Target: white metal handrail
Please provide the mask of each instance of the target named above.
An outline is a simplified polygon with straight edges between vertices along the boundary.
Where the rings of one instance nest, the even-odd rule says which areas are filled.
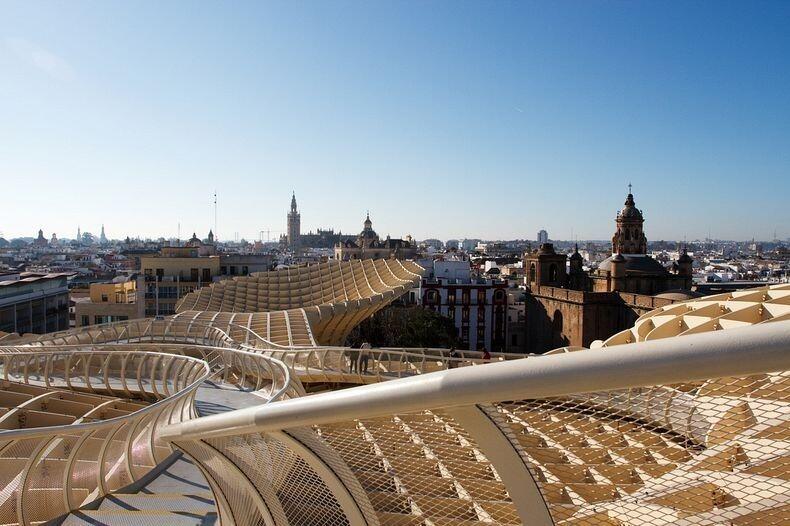
[[[162,433],[169,440],[191,440],[279,430],[297,426],[324,424],[358,418],[369,418],[400,412],[469,405],[493,401],[527,399],[684,382],[717,377],[754,374],[790,369],[790,321],[687,336],[680,340],[658,340],[587,351],[546,356],[539,359],[510,361],[475,367],[443,371],[402,379],[397,382],[386,382],[284,401],[259,407],[244,409],[169,426]]]

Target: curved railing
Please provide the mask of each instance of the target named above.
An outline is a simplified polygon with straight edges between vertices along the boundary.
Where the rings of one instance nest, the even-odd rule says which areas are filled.
[[[113,397],[87,411],[72,424],[32,428],[0,430],[0,470],[4,487],[0,494],[0,521],[4,524],[35,524],[54,519],[138,480],[166,458],[172,451],[171,445],[160,440],[159,433],[163,426],[196,417],[193,404],[196,389],[211,373],[205,361],[190,357],[163,353],[123,350],[77,350],[72,348],[29,351],[0,349],[0,368],[5,386],[20,385],[44,387],[49,391],[34,399],[54,406],[58,392],[99,394]],[[7,425],[24,425],[26,412],[33,411],[23,404],[5,413],[2,421]],[[113,417],[128,400],[137,401],[131,413]],[[139,401],[152,401],[140,409]]]
[[[226,333],[220,329],[205,323],[174,318],[160,319],[136,319],[82,327],[38,336],[27,335],[22,341],[14,342],[15,345],[25,345],[34,346],[109,343],[169,342],[185,344],[192,343],[217,347],[236,346],[234,340]]]
[[[790,465],[786,439],[790,415],[790,321],[727,331],[640,343],[446,371],[275,403],[167,426],[162,436],[193,454],[201,462],[216,461],[213,477],[235,499],[220,511],[221,518],[238,523],[403,524],[431,523],[548,524],[669,524],[683,521],[698,524],[784,524],[788,519],[785,494]],[[705,416],[705,426],[685,425],[696,415]],[[665,390],[684,395],[665,396]],[[320,516],[318,523],[305,519]]]
[[[459,367],[528,357],[532,355],[508,353],[491,353],[489,359],[485,359],[483,353],[478,351],[456,350],[453,356],[448,349],[428,348],[379,348],[368,350],[366,361],[364,351],[344,347],[323,346],[317,347],[280,346],[267,340],[248,327],[230,322],[227,327],[248,334],[244,342],[235,341],[227,332],[204,321],[177,317],[160,320],[150,319],[125,321],[85,327],[75,330],[51,334],[16,344],[43,347],[54,345],[104,343],[159,343],[192,344],[214,348],[221,347],[232,348],[251,353],[259,353],[287,364],[295,375],[311,381],[370,383]]]
[[[488,359],[480,352],[458,350],[453,356],[448,349],[401,349],[379,348],[363,350],[344,347],[310,347],[306,348],[268,349],[262,353],[285,362],[302,381],[317,381],[355,383],[372,383],[462,367],[526,358],[531,355],[497,353],[492,353]]]

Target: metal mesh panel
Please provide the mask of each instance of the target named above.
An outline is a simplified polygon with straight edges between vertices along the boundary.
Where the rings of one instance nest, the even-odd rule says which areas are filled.
[[[273,485],[284,512],[291,524],[298,524],[306,526],[331,524],[338,526],[348,525],[348,522],[337,501],[323,481],[307,463],[278,440],[269,437],[265,441],[274,460],[272,474]],[[253,446],[253,451],[262,449],[262,441],[256,441]]]
[[[268,509],[255,486],[251,484],[245,473],[240,471],[224,454],[205,442],[198,441],[177,444],[180,448],[190,455],[202,469],[214,491],[220,515],[232,523],[253,526],[263,526],[267,524],[260,507]]]
[[[469,522],[485,522],[491,524],[521,524],[520,519],[507,491],[496,470],[481,452],[477,443],[454,419],[441,412],[426,411],[376,419],[369,419],[321,426],[315,431],[342,456],[366,491],[380,522],[386,525],[417,524],[463,524]]]
[[[281,515],[291,524],[297,524],[306,526],[330,524],[340,526],[348,524],[346,517],[331,491],[305,460],[291,450],[278,439],[257,434],[207,440],[206,444],[231,462],[245,477],[249,485],[245,491],[253,491],[265,501],[273,516]],[[223,473],[214,473],[226,484],[233,483],[227,479],[231,474],[227,470]],[[252,505],[247,502],[244,507]]]
[[[33,459],[32,465],[25,481],[25,490],[21,504],[24,508],[25,518],[31,522],[43,521],[55,516],[63,514],[68,511],[63,497],[64,493],[64,478],[68,465],[67,461],[71,450],[78,439],[78,435],[72,436],[56,437],[51,440],[41,440],[38,445],[38,458]]]
[[[531,464],[553,518],[560,524],[588,525],[611,524],[714,524],[753,525],[790,523],[790,456],[787,441],[790,437],[790,375],[785,373],[737,378],[722,378],[700,383],[609,392],[573,397],[497,404]]]

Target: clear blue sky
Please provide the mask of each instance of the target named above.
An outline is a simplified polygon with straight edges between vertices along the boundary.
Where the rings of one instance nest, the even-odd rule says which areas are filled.
[[[183,238],[194,230],[203,236],[213,224],[212,193],[219,191],[219,237],[257,237],[259,230],[283,231],[291,190],[297,192],[304,230],[321,226],[359,232],[367,208],[380,235],[427,237],[531,238],[544,227],[554,239],[611,237],[614,215],[632,181],[638,206],[646,212],[648,239],[721,238],[790,237],[790,2],[352,2],[33,2],[0,2],[0,230],[6,237],[33,235],[38,228],[72,238],[77,227],[97,233],[103,221],[110,237],[175,235],[180,220]]]

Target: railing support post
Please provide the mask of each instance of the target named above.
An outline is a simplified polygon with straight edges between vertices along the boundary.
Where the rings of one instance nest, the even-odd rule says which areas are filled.
[[[479,405],[445,408],[446,413],[462,426],[475,440],[479,449],[493,465],[503,481],[524,525],[533,526],[553,526],[554,522],[543,497],[524,459],[504,431],[505,421],[495,422],[496,416],[493,408],[486,413]]]

